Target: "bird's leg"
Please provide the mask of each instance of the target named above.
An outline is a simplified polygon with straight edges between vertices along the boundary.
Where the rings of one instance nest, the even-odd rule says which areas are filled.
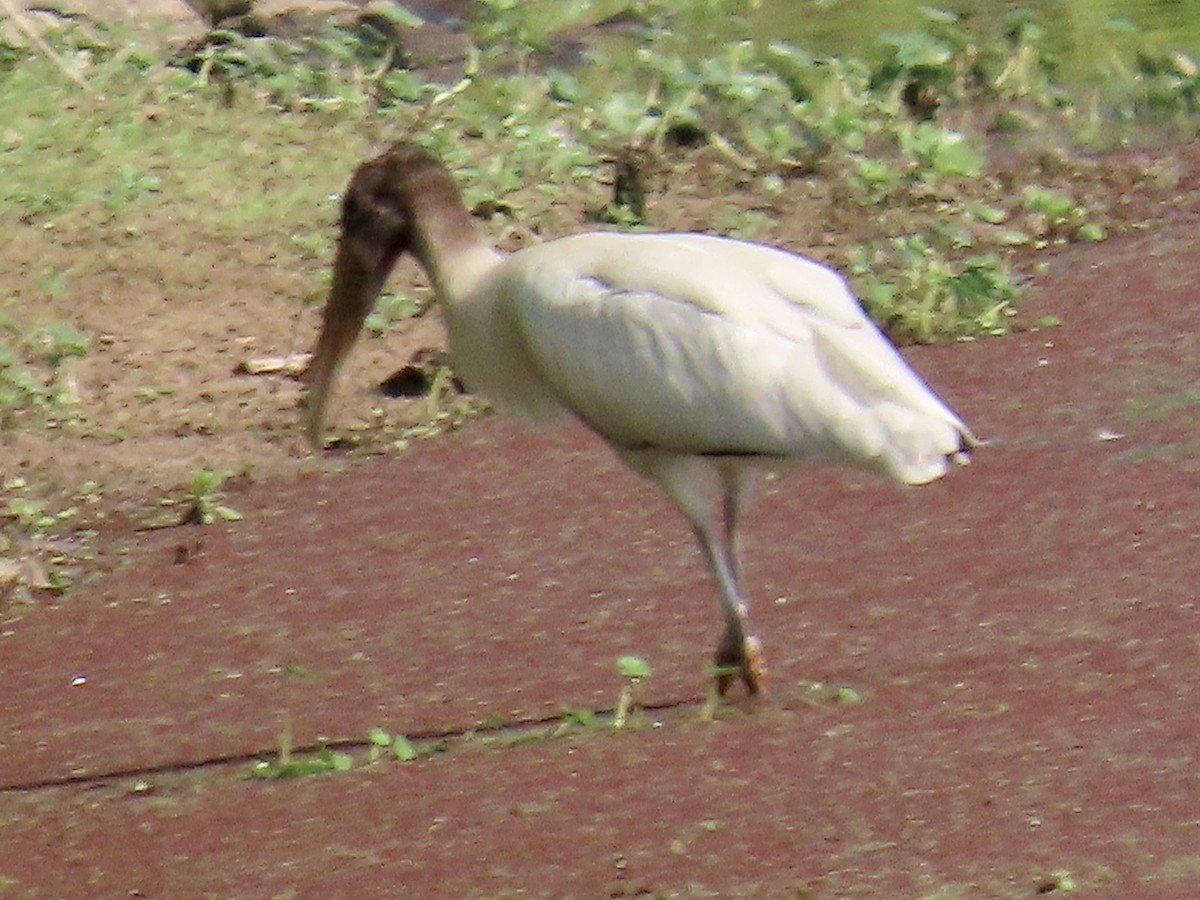
[[[715,660],[719,670],[716,686],[719,693],[724,695],[734,675],[740,675],[751,694],[760,692],[763,676],[761,652],[757,639],[747,636],[745,621],[747,607],[738,586],[737,525],[755,478],[740,457],[724,461],[714,457],[681,455],[650,449],[621,449],[621,454],[630,467],[656,482],[673,502],[691,526],[715,582],[719,601],[726,623],[725,633],[717,648]],[[713,514],[717,503],[722,503],[720,523]]]
[[[746,621],[748,609],[741,586],[740,537],[738,528],[742,513],[749,501],[758,475],[751,469],[736,464],[721,467],[724,536],[723,547],[724,563],[732,581],[734,594],[737,599],[737,626],[730,625],[718,649],[718,666],[723,665],[721,658],[732,656],[750,693],[754,694],[760,692],[765,675],[765,667],[760,641],[746,632]],[[728,678],[718,686],[722,693],[728,685]]]
[[[738,529],[743,511],[749,502],[753,490],[757,482],[756,474],[746,469],[733,466],[724,466],[721,471],[724,532],[726,560],[736,585],[741,588],[740,537]]]
[[[723,541],[718,541],[710,522],[701,522],[693,525],[697,540],[716,584],[719,602],[726,621],[726,630],[717,648],[715,662],[718,668],[717,689],[719,694],[724,695],[735,673],[740,674],[752,694],[758,691],[758,680],[750,671],[746,652],[749,642],[745,627],[746,605],[741,597],[734,573],[729,563],[730,557]]]
[[[726,465],[719,468],[721,487],[721,539],[717,540],[711,520],[706,518],[694,520],[693,527],[717,586],[719,601],[726,619],[726,630],[716,652],[715,661],[718,669],[717,688],[719,694],[725,695],[734,673],[740,675],[750,694],[759,694],[765,675],[761,646],[757,638],[749,635],[746,626],[748,609],[740,584],[739,536],[738,527],[742,512],[749,498],[756,479],[752,471],[740,465]]]

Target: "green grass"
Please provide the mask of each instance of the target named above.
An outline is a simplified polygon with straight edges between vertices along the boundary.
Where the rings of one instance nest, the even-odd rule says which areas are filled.
[[[56,502],[46,500],[31,492],[25,477],[13,476],[0,483],[0,562],[10,557],[26,557],[37,561],[37,566],[0,591],[0,612],[5,601],[15,596],[28,596],[29,587],[59,593],[68,590],[75,578],[73,563],[77,563],[87,553],[82,553],[70,560],[52,546],[52,537],[70,529],[85,541],[95,532],[79,528],[80,520],[93,512],[100,497],[94,482],[85,482],[68,498],[61,498]],[[26,583],[32,574],[38,583]]]
[[[52,74],[33,61],[5,83],[0,113],[21,142],[7,153],[6,177],[0,187],[0,207],[47,226],[58,216],[81,207],[121,215],[143,208],[168,206],[181,223],[219,232],[277,231],[282,224],[311,221],[315,212],[327,207],[331,173],[348,169],[366,150],[347,123],[323,122],[318,129],[298,116],[272,112],[253,99],[228,108],[201,90],[170,98],[162,86],[179,76],[168,69],[151,73],[152,86],[140,84],[141,76],[123,71],[114,72],[99,85],[109,99],[101,104],[79,97],[73,87],[53,84]]]
[[[1064,127],[1086,132],[1087,106],[1055,83],[1041,28],[1028,14],[1013,18],[1004,37],[984,41],[953,14],[929,10],[912,31],[881,36],[882,62],[820,57],[796,46],[739,39],[732,14],[720,40],[697,49],[673,26],[690,20],[684,4],[664,1],[637,4],[649,19],[630,60],[628,43],[598,42],[572,70],[537,71],[536,53],[554,43],[546,27],[603,19],[623,3],[561,3],[551,18],[531,19],[522,4],[490,0],[491,15],[474,27],[478,46],[456,84],[429,84],[404,67],[403,37],[409,18],[340,27],[330,24],[284,39],[212,31],[207,43],[168,59],[115,28],[93,35],[66,28],[51,37],[66,59],[85,49],[91,62],[79,72],[99,98],[83,93],[41,56],[5,46],[0,74],[5,176],[0,185],[0,217],[51,230],[62,218],[85,218],[138,231],[142,219],[160,216],[214,238],[252,235],[327,266],[339,188],[377,140],[409,136],[440,154],[457,173],[470,207],[552,233],[586,227],[587,209],[604,208],[609,159],[634,149],[647,172],[668,172],[677,192],[702,184],[716,201],[708,221],[693,225],[775,242],[788,237],[768,212],[720,203],[728,187],[744,189],[777,204],[795,196],[848,222],[844,209],[857,209],[850,239],[830,251],[878,319],[900,337],[922,341],[1003,331],[1020,294],[1013,266],[1020,252],[1074,240],[1101,240],[1110,232],[1105,201],[1074,196],[1069,183],[1087,170],[1047,171],[1030,159],[1030,186],[1018,193],[988,175],[989,126],[1038,148]],[[1112,121],[1130,123],[1140,116],[1191,122],[1200,96],[1200,77],[1184,54],[1133,54],[1105,58]],[[925,90],[945,116],[923,120],[909,93]],[[710,0],[715,14],[730,15],[734,5]],[[647,226],[663,227],[652,205]]]
[[[90,349],[90,337],[72,326],[56,322],[49,322],[37,327],[30,327],[21,323],[0,305],[0,427],[8,428],[32,424],[55,427],[71,422],[75,416],[73,389],[69,379],[64,374],[64,364],[69,358],[86,356]],[[60,273],[42,287],[47,291],[57,290],[64,280]]]

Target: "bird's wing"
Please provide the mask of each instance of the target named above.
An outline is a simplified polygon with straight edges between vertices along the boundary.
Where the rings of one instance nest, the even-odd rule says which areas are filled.
[[[669,278],[677,291],[679,283],[672,277],[679,269],[695,273],[689,299],[724,315],[733,315],[748,306],[739,294],[749,281],[756,281],[773,292],[769,305],[752,304],[754,314],[767,317],[766,324],[786,332],[789,327],[789,313],[807,320],[818,317],[852,330],[866,323],[863,311],[841,275],[820,263],[774,247],[701,234],[637,235],[636,240],[646,252],[660,259],[666,269],[668,261],[677,261]],[[618,282],[622,277],[621,272],[616,272]]]
[[[871,322],[840,273],[813,261],[778,248],[704,235],[663,235],[664,243],[677,244],[680,257],[685,253],[697,260],[686,266],[696,287],[688,298],[735,322],[748,318],[756,325],[802,343],[813,343],[825,366],[845,388],[860,396],[864,401],[891,397],[933,413],[945,408],[907,364],[888,338]]]
[[[502,297],[541,375],[566,405],[611,442],[628,447],[656,446],[690,453],[741,453],[793,458],[824,457],[884,469],[907,481],[927,480],[945,469],[941,455],[957,450],[962,424],[939,402],[859,309],[840,276],[816,264],[770,248],[699,236],[590,235],[549,243],[511,257],[503,282]]]

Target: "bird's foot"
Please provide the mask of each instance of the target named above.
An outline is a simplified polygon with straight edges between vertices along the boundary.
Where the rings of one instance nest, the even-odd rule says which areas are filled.
[[[762,692],[765,684],[766,672],[765,660],[761,643],[757,637],[747,636],[742,644],[729,648],[725,643],[718,649],[716,657],[716,686],[718,696],[723,697],[726,693],[735,676],[740,676],[750,695],[756,695]]]

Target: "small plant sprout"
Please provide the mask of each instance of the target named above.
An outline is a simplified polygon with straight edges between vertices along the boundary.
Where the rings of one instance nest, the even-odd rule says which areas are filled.
[[[263,780],[298,777],[323,774],[339,771],[349,771],[353,766],[353,760],[350,755],[334,751],[326,747],[322,747],[313,754],[302,758],[289,758],[285,761],[282,756],[277,761],[259,760],[253,765],[249,774],[249,778]]]
[[[333,751],[323,746],[314,753],[305,753],[302,758],[296,758],[293,753],[293,731],[291,717],[286,715],[280,729],[278,757],[274,761],[262,759],[255,762],[247,777],[262,780],[297,777],[322,774],[334,771],[349,771],[353,766],[353,759],[347,754]]]
[[[622,656],[617,661],[617,668],[625,682],[621,690],[613,724],[614,729],[623,729],[627,723],[630,714],[642,705],[641,686],[642,681],[650,676],[651,670],[648,664],[642,658],[634,656]]]
[[[206,468],[191,471],[184,484],[187,507],[180,524],[211,524],[218,518],[228,521],[237,521],[242,519],[242,514],[221,502],[223,492],[219,489],[225,480],[225,475]]]
[[[853,705],[863,702],[862,693],[849,685],[833,685],[817,681],[802,682],[798,685],[803,691],[802,700],[806,703],[813,706]]]
[[[1067,893],[1075,891],[1077,885],[1069,870],[1059,869],[1052,872],[1039,883],[1035,889],[1037,894]]]
[[[73,357],[84,357],[89,353],[90,344],[88,336],[72,326],[60,323],[51,323],[39,329],[31,338],[40,348],[44,357],[53,369],[59,368],[66,359]]]
[[[584,728],[588,728],[596,724],[597,717],[595,711],[584,708],[579,708],[577,709],[564,709],[562,713],[562,720],[564,728],[572,726],[576,726]]]
[[[439,417],[441,405],[441,397],[453,388],[454,374],[448,366],[439,366],[436,370],[430,385],[429,391],[426,401],[426,416],[431,421],[436,421]]]
[[[392,754],[398,761],[410,761],[416,758],[418,754],[417,750],[405,735],[396,735],[393,739],[391,745]]]
[[[402,762],[406,762],[417,758],[418,752],[410,740],[403,735],[393,735],[379,727],[372,729],[369,738],[370,746],[370,762],[375,763],[385,754],[389,754],[395,759]]]
[[[420,306],[406,295],[401,293],[384,292],[376,301],[372,310],[364,320],[363,328],[372,335],[379,336],[398,323],[419,314],[422,310]]]

